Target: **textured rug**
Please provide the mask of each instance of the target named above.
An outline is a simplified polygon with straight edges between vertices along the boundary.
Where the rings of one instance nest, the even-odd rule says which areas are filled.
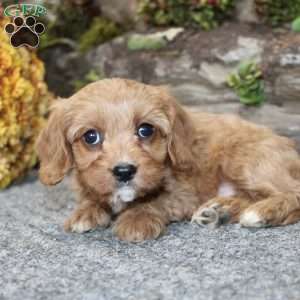
[[[252,230],[241,228],[237,225],[228,225],[216,230],[204,229],[189,223],[171,224],[166,235],[155,241],[133,244],[118,241],[112,234],[110,229],[96,231],[85,234],[64,234],[61,224],[74,205],[73,195],[64,183],[54,188],[45,188],[33,177],[20,185],[16,185],[0,193],[0,299],[73,299],[99,300],[104,299],[203,299],[208,300],[213,299],[300,300],[300,224],[269,229]]]

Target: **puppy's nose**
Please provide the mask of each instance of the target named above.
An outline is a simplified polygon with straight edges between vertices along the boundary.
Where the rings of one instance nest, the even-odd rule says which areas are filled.
[[[114,167],[112,172],[119,182],[126,182],[132,179],[137,171],[137,167],[131,164],[121,163],[123,164],[119,164]]]

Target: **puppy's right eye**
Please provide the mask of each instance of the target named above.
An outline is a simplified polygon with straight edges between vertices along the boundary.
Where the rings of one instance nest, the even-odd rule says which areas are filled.
[[[91,129],[92,130],[88,130],[83,136],[85,143],[89,145],[96,145],[103,142],[102,136],[97,130]]]

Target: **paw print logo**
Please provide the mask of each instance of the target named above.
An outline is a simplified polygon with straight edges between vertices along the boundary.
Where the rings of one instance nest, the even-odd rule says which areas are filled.
[[[25,18],[19,16],[14,18],[13,22],[6,24],[4,29],[9,36],[10,34],[10,41],[12,46],[14,47],[27,46],[35,48],[39,46],[39,37],[45,30],[45,26],[41,23],[37,23],[35,18],[33,16],[29,16]]]

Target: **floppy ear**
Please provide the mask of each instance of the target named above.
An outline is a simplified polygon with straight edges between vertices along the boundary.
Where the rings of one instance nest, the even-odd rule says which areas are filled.
[[[65,109],[62,103],[57,102],[53,109],[47,124],[38,137],[36,144],[36,149],[40,162],[39,179],[40,177],[41,182],[47,185],[54,185],[60,182],[71,167],[73,161],[71,147],[67,141],[65,135],[67,121],[65,118]],[[62,102],[67,100],[58,100]]]
[[[172,163],[175,168],[180,169],[185,169],[192,168],[194,159],[192,151],[192,148],[195,135],[195,129],[191,119],[186,111],[173,99],[171,99],[171,114],[170,112],[171,130],[168,140],[168,153]]]

